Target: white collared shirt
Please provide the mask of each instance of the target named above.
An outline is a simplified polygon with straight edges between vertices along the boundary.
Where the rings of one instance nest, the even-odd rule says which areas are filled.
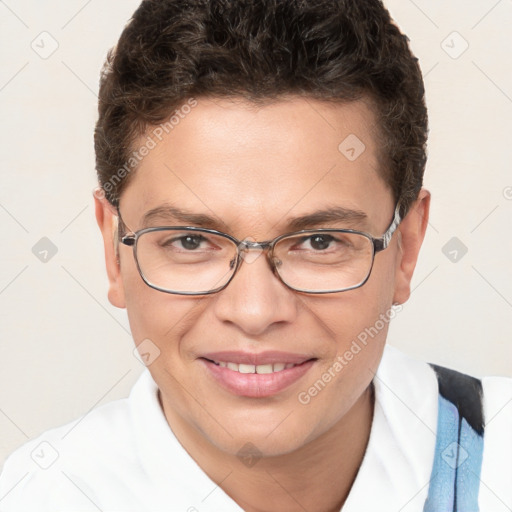
[[[50,430],[23,445],[8,457],[0,477],[0,512],[87,512],[100,510],[106,512],[242,512],[241,508],[208,477],[181,445],[169,427],[158,400],[157,386],[146,368],[133,387],[128,398],[111,402],[95,409],[77,421]],[[413,359],[387,345],[375,379],[375,411],[369,441],[363,461],[342,512],[421,512],[427,495],[434,456],[437,423],[438,387],[435,374],[428,364]],[[483,378],[485,427],[484,449],[479,502],[481,512],[510,512],[512,508],[512,379],[497,377]]]

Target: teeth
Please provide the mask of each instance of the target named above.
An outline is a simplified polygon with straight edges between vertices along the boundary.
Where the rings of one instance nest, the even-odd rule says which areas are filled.
[[[243,364],[239,364],[239,369],[237,370],[241,373],[246,373],[244,374],[251,373],[255,373],[255,369],[256,369],[255,365]]]
[[[233,371],[237,371],[244,374],[254,373],[261,374],[268,374],[281,371],[285,369],[292,368],[296,364],[290,363],[279,363],[258,365],[244,364],[239,364],[230,362],[226,362],[220,361],[221,362],[214,361],[218,366],[225,367]]]
[[[278,371],[273,369],[273,365],[271,364],[265,364],[263,365],[259,365],[255,367],[256,369],[256,373],[261,374],[269,374],[274,372],[272,371]]]

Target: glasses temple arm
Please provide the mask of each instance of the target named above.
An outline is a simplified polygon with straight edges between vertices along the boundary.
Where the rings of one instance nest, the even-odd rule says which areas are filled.
[[[400,213],[400,203],[397,203],[395,208],[394,217],[390,225],[384,234],[379,238],[373,240],[374,244],[375,252],[379,252],[387,248],[391,240],[392,236],[396,230],[402,220]]]

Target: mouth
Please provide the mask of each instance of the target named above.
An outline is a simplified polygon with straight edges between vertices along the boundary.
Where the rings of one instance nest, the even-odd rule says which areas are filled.
[[[208,376],[218,385],[231,394],[248,397],[257,398],[269,397],[280,393],[303,377],[311,368],[317,359],[299,355],[270,352],[259,354],[249,354],[238,352],[222,353],[200,357],[198,360],[204,367]]]
[[[279,372],[288,369],[292,368],[298,365],[291,363],[273,363],[257,365],[249,364],[240,364],[232,362],[220,361],[209,361],[216,365],[234,371],[245,374],[269,374]]]

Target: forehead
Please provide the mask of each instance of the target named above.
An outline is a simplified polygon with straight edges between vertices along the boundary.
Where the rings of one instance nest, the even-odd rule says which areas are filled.
[[[370,218],[379,198],[391,203],[391,194],[381,175],[376,120],[371,106],[365,101],[337,104],[296,97],[288,98],[259,106],[242,99],[197,98],[195,106],[174,117],[173,123],[148,128],[147,133],[136,142],[134,150],[152,140],[152,148],[140,162],[121,198],[122,208],[131,208],[131,219],[140,219],[149,211],[165,204],[190,211],[216,217],[227,225],[247,223],[254,229],[269,227],[328,205],[366,212]]]

